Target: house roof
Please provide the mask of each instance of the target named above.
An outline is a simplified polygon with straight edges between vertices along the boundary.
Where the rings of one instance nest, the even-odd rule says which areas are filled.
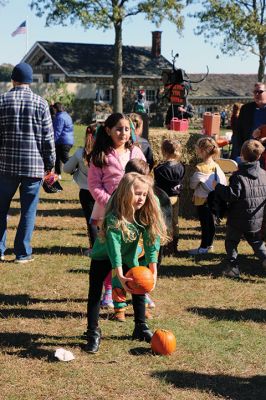
[[[94,75],[112,76],[114,67],[114,45],[56,42],[38,41],[32,48],[24,58],[23,61],[29,60],[36,49],[40,49],[44,51],[48,57],[52,59],[68,76],[77,77],[96,76]],[[171,68],[171,63],[165,58],[162,55],[158,57],[152,57],[151,47],[123,46],[123,76],[135,76],[160,77],[162,69]]]
[[[189,95],[190,98],[200,98],[204,97],[221,98],[238,98],[253,97],[253,91],[254,85],[257,81],[257,74],[212,74],[210,73],[203,82],[197,83],[192,83],[192,88],[196,91],[191,91]],[[204,72],[203,74],[188,74],[191,81],[198,81],[204,76]]]

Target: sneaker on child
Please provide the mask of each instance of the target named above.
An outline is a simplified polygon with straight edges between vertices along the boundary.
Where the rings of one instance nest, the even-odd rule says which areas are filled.
[[[188,254],[192,255],[205,254],[206,254],[213,251],[213,246],[208,246],[210,247],[204,248],[200,247],[195,249],[192,249],[188,251]]]
[[[107,309],[114,309],[114,306],[112,298],[112,291],[110,290],[108,290],[104,292],[101,302],[101,307]]]
[[[125,322],[126,320],[125,312],[125,308],[118,308],[117,310],[116,308],[113,316],[113,320],[117,321],[118,322]]]
[[[240,276],[240,271],[238,266],[237,265],[235,266],[229,266],[223,273],[224,276],[232,278],[239,278]]]
[[[153,300],[151,298],[147,292],[145,295],[145,303],[148,308],[155,308],[155,304]]]

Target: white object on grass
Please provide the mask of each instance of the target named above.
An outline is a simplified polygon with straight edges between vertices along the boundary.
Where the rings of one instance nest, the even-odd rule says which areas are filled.
[[[55,351],[55,357],[59,359],[61,361],[70,361],[75,359],[75,357],[72,352],[66,350],[62,348],[60,348]]]

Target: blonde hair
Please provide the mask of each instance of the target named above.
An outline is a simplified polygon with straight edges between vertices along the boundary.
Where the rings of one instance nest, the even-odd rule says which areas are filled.
[[[203,152],[208,156],[213,156],[214,159],[219,157],[220,153],[220,150],[217,143],[216,142],[213,138],[205,136],[199,139],[196,144],[196,148],[197,148],[202,152]]]
[[[241,155],[245,161],[250,162],[257,161],[260,157],[262,153],[263,153],[265,149],[263,145],[258,141],[256,140],[252,139],[244,142],[241,148]]]
[[[162,244],[168,242],[167,230],[162,213],[160,209],[159,202],[156,198],[153,191],[153,179],[149,176],[145,176],[135,172],[132,172],[125,174],[114,194],[111,198],[105,210],[105,215],[100,236],[103,240],[110,226],[107,225],[107,216],[113,214],[114,216],[112,228],[121,230],[124,241],[132,241],[136,240],[136,235],[128,225],[132,220],[141,226],[147,229],[151,244],[155,243],[156,240],[159,236]],[[132,203],[134,187],[137,184],[144,184],[148,186],[148,190],[146,200],[143,206],[138,210],[134,210]]]
[[[131,113],[130,115],[129,113],[129,117],[132,122],[134,125],[135,129],[137,129],[141,128],[143,124],[143,120],[141,116],[140,115],[135,113]]]
[[[181,144],[178,140],[166,139],[165,138],[162,142],[161,148],[163,156],[171,157],[177,160],[178,161],[180,161],[181,157],[181,153],[182,149]]]

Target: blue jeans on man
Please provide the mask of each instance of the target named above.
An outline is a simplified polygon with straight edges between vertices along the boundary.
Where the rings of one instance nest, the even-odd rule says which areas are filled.
[[[39,178],[34,178],[23,176],[15,176],[1,175],[0,173],[0,255],[4,255],[6,248],[7,217],[11,202],[18,188],[20,193],[20,220],[15,237],[14,246],[14,251],[17,260],[23,260],[32,255],[31,240],[34,228],[38,202],[39,200],[39,193],[42,180]]]

